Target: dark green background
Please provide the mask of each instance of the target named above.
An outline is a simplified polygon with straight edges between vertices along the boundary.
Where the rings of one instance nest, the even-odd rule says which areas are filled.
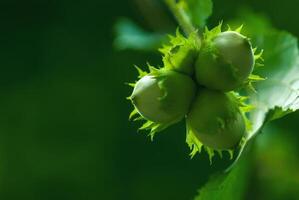
[[[127,17],[137,21],[140,25],[149,30],[170,28],[151,25],[137,8],[135,2],[127,0],[88,0],[82,1],[60,0],[0,0],[0,7],[0,139],[0,199],[59,200],[90,200],[97,199],[160,200],[164,199],[181,200],[190,199],[197,193],[197,189],[206,181],[211,173],[224,167],[223,162],[217,158],[213,166],[209,165],[207,155],[203,154],[191,160],[188,155],[189,150],[185,142],[185,132],[183,123],[174,126],[158,135],[152,143],[143,133],[136,133],[139,124],[128,122],[128,115],[132,107],[124,98],[130,94],[131,89],[123,83],[134,80],[137,74],[132,65],[136,64],[142,66],[148,61],[154,64],[159,64],[160,55],[155,53],[131,51],[120,52],[113,49],[113,25],[119,17]],[[297,2],[285,0],[282,4],[281,0],[265,1],[256,0],[252,1],[214,0],[214,15],[209,21],[209,25],[215,25],[222,19],[232,19],[240,7],[248,7],[267,16],[277,28],[284,29],[299,37]],[[296,133],[297,128],[296,123],[299,119],[298,113],[279,122],[278,125]],[[155,24],[160,21],[150,21]]]

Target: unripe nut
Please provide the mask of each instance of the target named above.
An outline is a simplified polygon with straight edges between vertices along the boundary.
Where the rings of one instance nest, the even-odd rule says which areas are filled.
[[[188,128],[194,133],[198,140],[208,147],[215,149],[221,150],[230,149],[234,147],[238,144],[242,137],[245,133],[245,122],[237,103],[235,98],[232,94],[228,93],[223,93],[219,91],[215,91],[207,89],[204,89],[199,91],[197,96],[193,104],[187,117],[187,124]]]
[[[174,123],[182,119],[187,113],[189,109],[191,103],[194,98],[196,90],[196,85],[192,79],[186,75],[174,71],[168,70],[159,70],[159,73],[149,74],[143,77],[137,82],[132,94],[131,99],[133,104],[141,116],[148,120],[158,123]]]
[[[195,66],[196,79],[200,85],[203,85],[208,88],[213,89],[224,91],[228,91],[236,89],[242,85],[246,80],[249,76],[253,70],[254,64],[254,53],[249,40],[245,37],[239,33],[234,31],[227,31],[219,34],[214,38],[210,41],[205,41],[197,59]]]

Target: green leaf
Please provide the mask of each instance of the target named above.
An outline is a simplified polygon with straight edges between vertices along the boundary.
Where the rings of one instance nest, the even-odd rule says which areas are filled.
[[[211,14],[212,14],[213,6],[212,1],[210,0],[181,0],[180,4],[182,7],[186,12],[190,18],[192,23],[199,28],[202,28],[206,25],[206,21]]]
[[[248,186],[248,180],[250,176],[251,160],[246,157],[241,160],[236,167],[231,170],[230,172],[218,174],[211,177],[208,183],[203,187],[199,191],[199,195],[193,200],[221,200],[225,199],[230,200],[240,200],[244,199],[245,192]]]
[[[255,86],[257,93],[251,94],[250,98],[251,102],[256,108],[251,112],[249,117],[253,125],[253,130],[248,135],[248,139],[255,135],[265,122],[284,116],[286,114],[296,110],[299,108],[299,57],[297,43],[297,39],[288,33],[284,32],[277,32],[279,31],[265,34],[262,47],[265,51],[264,52],[265,66],[259,69],[254,72],[268,79],[257,83]]]
[[[115,48],[119,50],[133,49],[134,50],[142,50],[149,51],[158,49],[164,41],[167,41],[167,37],[166,34],[154,33],[148,32],[144,30],[133,22],[131,20],[123,18],[118,20],[115,25],[116,39],[115,37],[114,44]]]
[[[254,38],[253,45],[258,45],[258,48],[264,49],[263,59],[264,57],[264,66],[255,69],[254,73],[266,78],[266,80],[255,83],[253,87],[257,90],[246,95],[249,96],[249,103],[256,107],[249,114],[249,119],[252,125],[251,129],[247,134],[244,142],[238,153],[238,155],[235,161],[230,168],[238,161],[245,147],[251,138],[258,134],[265,124],[270,121],[284,116],[299,109],[299,55],[297,43],[297,38],[286,32],[276,30],[268,25],[267,21],[263,18],[250,14],[247,19],[245,15],[241,18],[245,25],[246,32]],[[263,24],[270,28],[266,29],[260,29],[256,34],[254,30],[255,24],[259,25]]]
[[[255,83],[256,92],[251,92],[247,94],[249,97],[249,103],[256,107],[249,114],[249,119],[252,125],[251,129],[248,133],[242,146],[239,150],[235,161],[226,172],[230,170],[229,174],[223,174],[215,176],[200,190],[199,195],[195,200],[208,199],[218,200],[223,199],[242,199],[247,180],[242,178],[246,177],[246,168],[249,168],[244,160],[243,152],[246,146],[251,142],[253,137],[258,134],[263,127],[265,123],[284,116],[299,109],[299,55],[297,43],[297,39],[289,33],[283,31],[279,31],[269,26],[268,22],[263,18],[251,14],[247,18],[244,15],[242,19],[247,34],[251,35],[253,44],[264,50],[263,59],[264,57],[264,66],[255,69],[254,73],[266,78],[266,80]],[[255,29],[255,25],[262,27],[261,24],[265,24],[266,28],[259,28]],[[260,31],[255,32],[256,29]]]

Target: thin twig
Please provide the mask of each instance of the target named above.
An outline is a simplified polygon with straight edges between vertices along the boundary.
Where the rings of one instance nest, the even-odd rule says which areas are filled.
[[[185,34],[188,35],[192,32],[196,30],[192,23],[190,19],[182,8],[177,5],[176,0],[164,0],[166,4],[169,8],[175,17],[179,24],[182,28]]]
[[[187,36],[191,33],[195,31],[196,31],[196,29],[193,25],[190,18],[189,17],[183,8],[177,4],[176,0],[164,0],[165,3],[168,7],[175,17],[176,19],[183,31],[186,35]],[[198,36],[198,42],[200,45],[200,39]]]

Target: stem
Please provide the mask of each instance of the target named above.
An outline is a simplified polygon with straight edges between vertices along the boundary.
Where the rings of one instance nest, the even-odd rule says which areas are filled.
[[[194,32],[196,29],[193,25],[189,17],[185,11],[181,6],[178,6],[176,0],[164,0],[165,4],[167,5],[181,27],[184,33],[185,33],[187,37],[188,35],[189,37],[190,33]],[[198,42],[200,45],[200,39],[198,36]]]
[[[185,34],[188,35],[192,32],[196,30],[194,26],[192,24],[190,19],[185,12],[181,7],[177,5],[176,0],[164,0],[166,4],[169,8],[175,17],[179,24],[182,28]]]

